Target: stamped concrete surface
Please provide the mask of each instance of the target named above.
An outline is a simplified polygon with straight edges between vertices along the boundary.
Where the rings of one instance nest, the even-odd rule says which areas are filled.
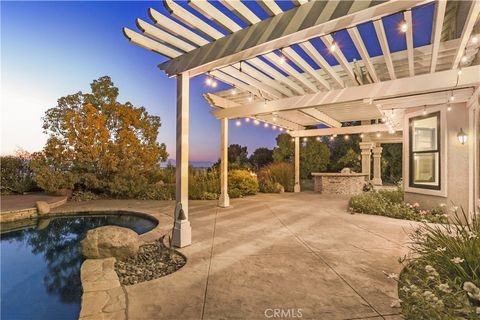
[[[263,194],[243,199],[232,199],[230,208],[218,208],[215,201],[190,201],[190,216],[193,244],[180,250],[188,257],[187,265],[175,273],[159,279],[126,287],[126,312],[128,319],[265,319],[272,318],[276,309],[293,318],[312,319],[401,319],[400,309],[391,307],[391,302],[397,298],[396,283],[387,278],[384,273],[398,273],[400,269],[397,258],[407,253],[408,234],[416,225],[412,222],[376,216],[352,215],[347,212],[348,197],[302,193],[296,194],[287,193],[280,195]],[[83,208],[98,207],[102,208],[127,206],[130,210],[146,212],[162,218],[161,223],[169,225],[165,217],[173,213],[173,203],[153,201],[119,202],[102,201],[82,204]],[[158,234],[147,234],[151,239]],[[72,204],[70,209],[79,205]]]

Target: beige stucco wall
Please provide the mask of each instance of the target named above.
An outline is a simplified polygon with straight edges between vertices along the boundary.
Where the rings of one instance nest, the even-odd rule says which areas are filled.
[[[468,148],[467,144],[463,145],[458,141],[457,136],[460,128],[468,129],[468,111],[465,103],[452,104],[452,110],[449,112],[446,111],[446,107],[443,109],[446,114],[447,123],[446,125],[447,131],[446,148],[447,168],[446,172],[447,186],[447,197],[435,196],[409,192],[405,192],[405,200],[410,203],[417,202],[423,207],[428,208],[436,207],[441,203],[445,203],[449,208],[453,204],[459,207],[464,207],[466,212],[468,207],[468,188],[469,182],[468,169]],[[445,161],[442,159],[443,165],[445,165]],[[409,173],[404,171],[404,175]]]

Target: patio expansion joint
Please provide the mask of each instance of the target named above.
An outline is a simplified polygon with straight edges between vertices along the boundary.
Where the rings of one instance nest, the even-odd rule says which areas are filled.
[[[208,289],[209,279],[211,268],[213,257],[214,246],[215,240],[216,226],[218,213],[219,209],[217,207],[215,210],[215,216],[213,226],[212,237],[212,241],[210,253],[209,264],[207,272],[207,276],[205,286],[204,297],[202,306],[202,310],[201,319],[203,320],[205,311],[207,295]]]
[[[320,254],[319,254],[312,248],[297,234],[290,229],[275,212],[271,208],[267,203],[266,205],[269,210],[279,221],[296,239],[298,241],[310,251],[317,259],[323,263],[335,273],[339,278],[359,296],[362,300],[366,302],[369,307],[378,314],[381,318],[385,319],[381,313],[364,297],[360,293],[342,276],[329,264],[324,260]]]

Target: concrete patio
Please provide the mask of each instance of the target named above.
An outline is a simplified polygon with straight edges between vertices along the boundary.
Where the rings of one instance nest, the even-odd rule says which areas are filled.
[[[400,272],[398,257],[407,253],[408,231],[415,227],[413,222],[368,215],[350,215],[347,211],[347,198],[327,196],[306,192],[295,194],[271,195],[265,194],[232,201],[232,206],[226,209],[218,208],[215,201],[191,201],[190,214],[193,244],[180,250],[188,257],[187,265],[177,272],[166,277],[126,287],[128,319],[264,319],[273,316],[271,309],[295,310],[301,309],[302,319],[401,319],[400,309],[391,307],[392,301],[397,297],[396,284],[382,273]],[[165,217],[173,211],[173,203],[153,201],[109,201],[105,201],[66,205],[63,209],[90,209],[95,206],[101,209],[111,204],[111,208],[128,205],[129,209],[153,213],[166,223]],[[157,235],[151,233],[144,236],[149,238]],[[159,205],[162,213],[158,214]]]

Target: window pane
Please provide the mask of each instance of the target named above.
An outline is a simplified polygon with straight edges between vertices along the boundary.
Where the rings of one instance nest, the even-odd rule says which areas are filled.
[[[437,149],[437,116],[433,116],[431,117],[425,118],[412,121],[412,151],[428,151]]]
[[[413,183],[415,184],[429,186],[439,186],[439,182],[438,179],[439,175],[438,156],[438,152],[433,153],[420,153],[414,154],[413,163]]]

